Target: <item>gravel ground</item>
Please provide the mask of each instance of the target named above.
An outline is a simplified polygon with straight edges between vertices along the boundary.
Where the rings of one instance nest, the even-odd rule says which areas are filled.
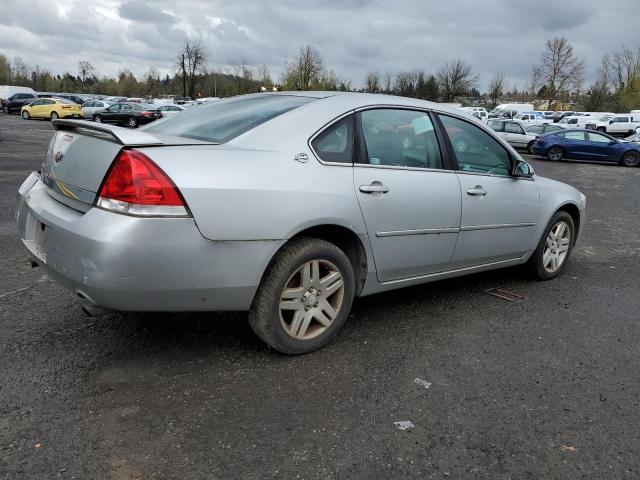
[[[77,299],[48,278],[40,269],[31,269],[12,223],[16,190],[29,171],[39,168],[51,134],[49,123],[0,114],[0,479],[174,479],[351,478],[626,479],[640,479],[640,347],[639,226],[640,169],[584,163],[552,163],[539,159],[531,160],[537,173],[570,183],[588,195],[588,224],[564,275],[552,282],[533,282],[520,269],[508,269],[396,291],[356,300],[351,317],[337,340],[315,354],[291,358],[269,351],[251,332],[243,314],[121,315],[85,316]],[[490,287],[503,287],[526,297],[521,303],[510,303],[482,293]],[[408,420],[414,427],[402,431],[394,423]]]

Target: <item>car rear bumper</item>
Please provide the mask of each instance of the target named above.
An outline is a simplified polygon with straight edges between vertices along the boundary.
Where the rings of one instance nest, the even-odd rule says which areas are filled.
[[[240,241],[214,242],[201,237],[193,218],[141,218],[122,215],[95,208],[83,213],[70,208],[51,197],[35,171],[19,188],[18,199],[17,224],[20,236],[31,257],[57,281],[71,291],[97,305],[111,309],[127,311],[184,311],[245,310],[249,308],[263,272],[268,263],[283,241]]]

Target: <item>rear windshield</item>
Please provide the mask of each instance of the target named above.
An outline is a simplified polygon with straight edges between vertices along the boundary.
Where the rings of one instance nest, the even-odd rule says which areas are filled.
[[[262,95],[240,96],[222,100],[212,103],[188,108],[179,115],[174,116],[145,128],[150,132],[219,143],[224,143],[267,121],[305,104],[312,102],[316,98],[286,95]]]

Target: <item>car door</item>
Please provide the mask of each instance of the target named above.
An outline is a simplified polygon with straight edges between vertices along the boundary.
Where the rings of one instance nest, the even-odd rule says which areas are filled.
[[[504,128],[505,136],[505,140],[513,146],[519,148],[525,148],[530,140],[525,131],[523,127],[517,122],[510,121],[505,123]]]
[[[114,104],[103,111],[102,117],[103,121],[109,123],[117,123],[119,119],[120,111],[123,104]]]
[[[427,111],[398,108],[372,108],[357,112],[358,162],[354,164],[354,188],[365,222],[376,265],[378,280],[384,282],[420,276],[447,270],[456,244],[460,222],[461,202],[459,182],[443,154],[431,116]]]
[[[457,136],[464,135],[467,139],[468,148],[463,151],[452,148],[457,176],[461,187],[462,207],[460,232],[450,268],[461,268],[520,258],[532,249],[532,240],[539,217],[540,203],[538,187],[533,178],[516,177],[512,175],[515,160],[510,151],[483,129],[460,118],[443,114],[438,114],[450,145],[455,144]]]
[[[607,131],[609,133],[624,133],[628,132],[630,128],[629,123],[629,117],[625,116],[616,116],[611,119]]]
[[[41,99],[34,101],[30,106],[30,111],[29,113],[32,118],[36,118],[41,116],[42,115],[41,110],[42,112],[42,105],[44,101],[43,99]]]
[[[586,132],[587,136],[587,142],[590,154],[592,158],[605,161],[618,162],[620,155],[620,144],[616,141],[602,134],[594,132]]]
[[[589,151],[586,139],[586,131],[572,131],[564,132],[562,135],[565,140],[562,146],[565,151],[565,154],[567,158],[582,159],[589,158]]]

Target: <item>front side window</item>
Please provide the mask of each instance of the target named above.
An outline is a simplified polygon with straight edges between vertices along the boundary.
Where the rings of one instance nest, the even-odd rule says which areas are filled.
[[[525,133],[520,125],[516,123],[511,122],[506,122],[508,123],[505,123],[505,133],[523,134]]]
[[[584,132],[576,131],[572,131],[570,132],[566,132],[562,134],[566,139],[573,140],[585,140],[585,134]]]
[[[312,147],[321,160],[328,162],[349,163],[353,163],[353,150],[354,144],[353,139],[354,125],[354,118],[352,114],[329,126],[312,141]]]
[[[614,123],[625,123],[629,121],[628,118],[629,117],[615,117],[612,119]]]
[[[44,100],[38,100],[33,102],[32,101],[31,106],[36,106],[44,104]]]
[[[476,126],[457,118],[444,115],[439,115],[453,148],[458,164],[458,170],[479,173],[509,176],[511,171],[511,159],[507,150],[494,138],[480,128]]]
[[[596,133],[588,132],[588,137],[589,141],[593,142],[604,143],[602,144],[607,144],[611,141],[610,140],[609,138],[603,135]]]
[[[428,114],[422,111],[389,108],[366,110],[359,114],[365,146],[366,156],[366,162],[372,165],[381,165],[422,168],[443,169],[443,163],[434,127]]]
[[[316,100],[317,98],[293,95],[267,94],[258,94],[233,97],[217,101],[184,111],[180,116],[176,115],[144,128],[151,132],[218,143],[224,143],[272,119]]]

